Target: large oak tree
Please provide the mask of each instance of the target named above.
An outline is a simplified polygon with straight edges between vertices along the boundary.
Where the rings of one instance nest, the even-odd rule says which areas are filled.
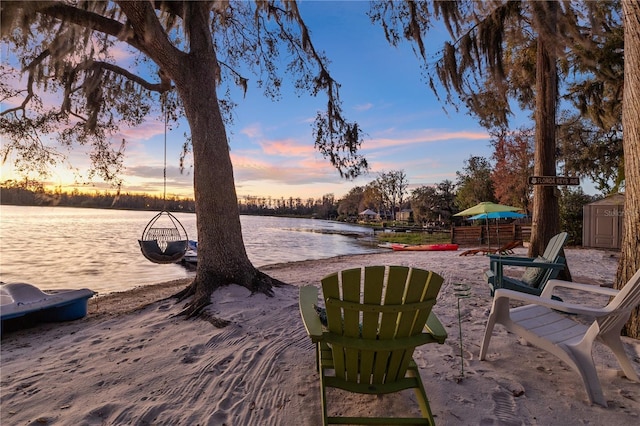
[[[355,176],[367,167],[366,161],[356,153],[362,137],[357,124],[348,122],[342,115],[337,84],[327,70],[325,57],[315,49],[295,1],[73,1],[2,1],[2,39],[18,58],[26,77],[24,91],[11,93],[22,97],[21,104],[2,113],[1,129],[6,138],[5,157],[12,149],[31,162],[40,163],[55,160],[55,153],[42,143],[40,133],[60,131],[62,143],[90,141],[95,169],[106,178],[113,178],[121,163],[123,152],[119,146],[111,147],[109,137],[121,126],[140,124],[149,111],[153,93],[165,95],[165,107],[173,114],[183,112],[190,128],[194,167],[193,173],[199,247],[196,279],[179,297],[194,296],[184,313],[193,316],[210,302],[211,293],[218,287],[233,283],[270,295],[276,282],[251,265],[244,247],[224,117],[233,102],[221,95],[224,84],[234,83],[247,91],[249,70],[256,73],[266,95],[277,97],[283,78],[279,73],[280,49],[286,52],[287,61],[283,65],[297,88],[316,94],[324,92],[328,98],[326,111],[317,114],[314,127],[316,147],[345,176]],[[114,48],[123,46],[135,55],[139,68],[123,67],[114,58]],[[38,94],[47,90],[59,93],[61,101],[58,107],[46,110]],[[139,69],[147,73],[134,74]]]
[[[624,133],[623,137],[624,155],[625,183],[624,229],[621,246],[621,257],[617,275],[616,288],[621,288],[640,268],[640,119],[640,64],[640,3],[635,0],[623,0],[623,11],[625,55],[624,73],[623,124]],[[623,331],[631,337],[640,338],[640,305],[633,312]]]

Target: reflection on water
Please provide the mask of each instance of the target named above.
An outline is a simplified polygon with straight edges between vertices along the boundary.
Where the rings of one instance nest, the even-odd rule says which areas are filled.
[[[154,216],[155,212],[47,207],[0,206],[0,280],[7,282],[29,282],[43,289],[66,288],[70,289],[87,287],[100,293],[126,290],[137,286],[193,276],[194,273],[177,264],[161,265],[148,262],[140,252],[137,241],[148,221]],[[320,220],[270,217],[242,216],[243,236],[249,258],[257,267],[269,264],[380,251],[375,246],[360,243],[354,238],[342,234],[372,234],[367,228]],[[197,239],[195,215],[176,212],[176,216],[185,227],[190,239]]]

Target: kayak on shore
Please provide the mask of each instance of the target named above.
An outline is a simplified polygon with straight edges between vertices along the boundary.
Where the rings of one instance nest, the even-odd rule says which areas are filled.
[[[451,244],[448,243],[444,244],[428,244],[416,245],[394,244],[391,248],[395,251],[454,251],[458,250],[458,244]]]
[[[400,247],[401,246],[408,246],[407,244],[395,243],[389,242],[385,242],[377,245],[379,248],[392,249],[396,246]]]

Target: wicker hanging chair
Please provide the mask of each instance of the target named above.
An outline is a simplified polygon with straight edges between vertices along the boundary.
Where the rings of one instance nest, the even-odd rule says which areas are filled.
[[[167,211],[165,206],[161,212],[154,216],[144,229],[141,239],[138,241],[143,255],[152,262],[160,264],[176,263],[182,259],[188,249],[188,237],[185,228],[174,215]],[[166,163],[167,129],[168,113],[165,109],[164,148],[164,188],[163,199],[166,203]]]
[[[188,248],[188,237],[185,228],[174,215],[164,210],[154,216],[144,229],[141,239],[138,241],[143,255],[152,262],[160,264],[176,263],[183,258]]]

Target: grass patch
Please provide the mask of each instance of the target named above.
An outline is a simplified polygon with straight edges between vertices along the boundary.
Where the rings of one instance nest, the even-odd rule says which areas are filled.
[[[385,232],[383,233],[376,233],[376,237],[380,243],[386,243],[384,242],[403,244],[408,244],[412,245],[419,244],[435,244],[450,243],[451,236],[449,232],[437,233],[435,232],[430,234],[426,232],[397,232],[399,233],[391,232]]]

